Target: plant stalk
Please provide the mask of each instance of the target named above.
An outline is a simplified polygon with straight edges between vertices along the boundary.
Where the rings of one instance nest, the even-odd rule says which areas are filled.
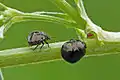
[[[50,48],[46,47],[48,46],[46,45],[40,50],[39,48],[33,51],[33,47],[34,47],[36,46],[31,47],[27,47],[12,49],[4,50],[0,51],[0,68],[5,67],[14,66],[24,64],[26,64],[39,62],[52,61],[50,60],[62,59],[61,56],[61,51],[60,53],[61,47],[64,44],[65,40],[64,42],[52,43],[50,44]],[[89,56],[87,57],[92,56],[93,56],[97,55],[95,56],[103,55],[103,53],[106,54],[110,54],[108,53],[115,54],[117,53],[118,55],[120,52],[120,42],[106,42],[104,46],[100,46],[96,44],[96,40],[94,39],[87,39],[86,43],[87,47],[86,52],[86,56],[84,57]]]

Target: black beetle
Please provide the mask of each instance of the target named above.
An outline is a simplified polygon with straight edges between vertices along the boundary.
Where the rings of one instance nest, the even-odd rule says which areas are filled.
[[[31,32],[28,36],[28,43],[30,46],[37,45],[33,50],[34,50],[41,44],[43,45],[39,48],[41,49],[44,45],[44,41],[47,45],[48,43],[48,47],[49,47],[49,43],[46,41],[51,39],[50,38],[46,33],[38,31],[35,31]]]
[[[64,60],[65,60],[70,63],[75,63],[81,59],[85,54],[86,50],[86,44],[83,42],[79,40],[72,39],[70,40],[69,41],[64,43],[62,46],[61,50],[61,54]]]

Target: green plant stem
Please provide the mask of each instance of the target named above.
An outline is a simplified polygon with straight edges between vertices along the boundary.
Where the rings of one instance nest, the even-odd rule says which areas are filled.
[[[60,24],[73,26],[77,26],[76,22],[70,19],[68,19],[69,17],[68,16],[63,14],[64,15],[60,14],[62,15],[59,15],[59,17],[51,16],[52,15],[47,15],[35,13],[25,13],[21,16],[22,15],[18,16],[15,16],[5,24],[3,25],[4,27],[4,32],[3,30],[4,34],[5,34],[5,33],[11,26],[13,24],[17,22],[28,21],[39,21],[50,22]],[[58,16],[57,13],[56,15]]]
[[[73,21],[70,16],[65,13],[57,12],[48,12],[42,11],[40,12],[36,11],[38,12],[29,13],[25,13],[25,15],[47,15],[57,17],[69,20]]]
[[[47,15],[40,15],[36,14],[38,15],[34,14],[29,15],[31,14],[26,15],[28,14],[23,15],[25,16],[21,16],[24,21],[34,21],[32,20],[37,21],[43,21],[55,23],[62,24],[70,25],[74,25],[75,27],[76,23],[76,22],[72,20],[70,20],[63,18],[53,16]]]
[[[76,21],[76,23],[80,26],[76,26],[81,29],[85,29],[86,21],[84,21],[84,18],[83,20],[77,10],[73,7],[67,2],[65,1],[67,0],[49,0],[51,1],[57,5],[61,10],[69,15],[72,19]]]
[[[88,33],[92,33],[96,35],[95,36],[98,41],[98,43],[101,43],[99,44],[106,42],[120,42],[120,32],[112,32],[103,30],[101,27],[93,23],[92,21],[88,16],[86,12],[84,7],[83,0],[74,0],[76,3],[78,7],[82,18],[87,22],[85,31],[88,35]]]
[[[60,49],[64,42],[60,42],[56,43],[51,43],[50,46],[52,48],[48,48],[46,44],[43,49],[40,50],[39,48],[34,51],[32,50],[33,48],[34,47],[30,48],[32,47],[27,47],[12,49],[4,50],[0,51],[0,67],[5,67],[17,65],[32,63],[41,62],[54,60],[59,59],[63,59],[61,58]],[[105,46],[100,46],[96,44],[96,40],[92,39],[88,39],[86,43],[87,47],[86,54],[86,56],[92,56],[99,55],[99,54],[103,55],[103,53],[106,54],[108,54],[112,52],[112,54],[120,53],[120,43],[116,42],[115,44],[115,42],[111,43],[113,42],[109,43],[111,42],[107,43],[106,41]]]
[[[8,8],[7,6],[6,6],[1,3],[0,4],[0,11],[2,11]]]
[[[0,80],[4,80],[3,74],[1,68],[0,71]]]
[[[6,32],[13,23],[24,21],[43,21],[56,23],[68,25],[68,26],[71,25],[76,29],[77,35],[81,38],[85,39],[86,45],[87,45],[86,54],[88,56],[94,55],[96,56],[99,54],[104,55],[104,53],[106,54],[110,53],[113,54],[120,53],[120,32],[109,32],[104,30],[100,27],[94,24],[88,17],[86,13],[82,2],[79,2],[83,0],[78,0],[78,8],[80,8],[80,13],[81,17],[79,16],[78,18],[78,14],[76,10],[74,15],[72,12],[74,12],[74,8],[73,8],[64,0],[52,0],[56,2],[63,10],[63,11],[67,13],[68,14],[61,13],[57,13],[41,12],[29,13],[25,13],[15,10],[16,9],[7,8],[9,13],[9,14],[6,15],[11,19],[4,24],[3,25],[2,29],[0,29],[0,35],[1,35],[3,31],[2,30],[4,29],[4,33]],[[60,50],[61,47],[64,42],[60,42],[56,43],[50,44],[51,48],[47,48],[46,45],[41,51],[38,49],[34,51],[29,47],[20,48],[4,50],[0,51],[0,68],[2,67],[6,67],[15,65],[26,64],[30,63],[47,61],[59,59],[61,59]],[[83,29],[77,27],[78,25],[78,20],[82,17],[86,22],[86,28],[85,30],[81,30]],[[86,34],[90,32],[95,32],[97,39],[96,38],[92,39],[87,39]],[[105,42],[103,43],[106,45],[101,45],[103,46],[97,44],[98,42],[99,41]],[[85,22],[81,22],[80,20],[80,24],[82,24]],[[2,6],[1,3],[0,6]],[[10,16],[13,15],[12,17]],[[70,17],[71,15],[71,19]],[[5,29],[3,28],[5,27]],[[86,29],[86,33],[85,31]],[[77,4],[77,1],[76,2]]]
[[[31,63],[36,62],[53,60],[58,59],[60,59],[61,55],[60,57],[60,48],[63,43],[64,42],[62,42],[58,43],[50,44],[50,47],[52,48],[49,48],[46,46],[40,50],[39,48],[34,51],[33,52],[33,48],[29,47],[19,48],[6,50],[0,51],[0,67],[4,67],[16,65]],[[33,47],[35,47],[34,45]]]

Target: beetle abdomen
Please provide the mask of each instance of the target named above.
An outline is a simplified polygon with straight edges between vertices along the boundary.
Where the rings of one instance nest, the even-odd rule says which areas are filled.
[[[68,51],[66,54],[66,51],[62,50],[61,49],[61,53],[64,53],[62,55],[63,59],[64,59],[68,62],[72,63],[76,63],[78,61],[86,54],[81,50],[77,51],[79,50],[75,51]]]
[[[86,51],[86,47],[85,43],[80,41],[81,40],[75,40],[73,39],[63,44],[61,50],[61,54],[64,60],[65,60],[70,63],[74,63],[78,61],[84,56]]]
[[[36,41],[32,42],[28,42],[30,46],[37,45],[37,44],[41,44],[41,42],[39,41]]]

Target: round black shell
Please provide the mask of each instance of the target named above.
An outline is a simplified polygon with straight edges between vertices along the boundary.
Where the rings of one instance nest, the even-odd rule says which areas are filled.
[[[64,60],[65,60],[70,63],[75,63],[81,59],[85,54],[86,50],[86,44],[83,42],[79,40],[77,40],[71,39],[71,40],[63,44],[61,50],[61,54]]]

